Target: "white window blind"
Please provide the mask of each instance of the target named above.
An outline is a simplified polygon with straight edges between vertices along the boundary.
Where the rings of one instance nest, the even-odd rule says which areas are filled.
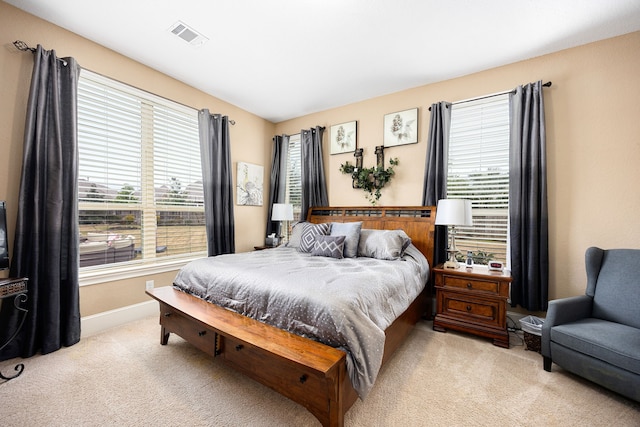
[[[289,145],[287,167],[286,196],[286,203],[293,204],[294,220],[299,220],[301,217],[301,208],[302,204],[301,200],[302,196],[301,171],[301,143],[300,134],[290,136]]]
[[[81,267],[97,266],[104,268],[115,262],[141,263],[159,261],[162,257],[191,255],[206,251],[206,235],[204,227],[203,197],[198,130],[197,111],[82,69],[78,90],[79,199],[79,217],[81,237],[80,257]],[[106,240],[106,249],[99,243]]]
[[[447,198],[472,200],[474,227],[457,227],[456,244],[463,256],[469,250],[474,251],[474,262],[485,264],[488,258],[507,262],[508,230],[509,162],[509,106],[508,93],[452,105],[451,128],[448,155],[448,167]]]

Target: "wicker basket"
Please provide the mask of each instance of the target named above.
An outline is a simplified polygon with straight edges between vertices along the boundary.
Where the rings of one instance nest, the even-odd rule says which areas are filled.
[[[524,339],[526,346],[526,350],[534,351],[540,353],[541,351],[541,336],[532,334],[528,332],[524,331]]]

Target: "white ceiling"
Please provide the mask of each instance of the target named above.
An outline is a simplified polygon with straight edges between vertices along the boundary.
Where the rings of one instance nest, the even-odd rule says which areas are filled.
[[[603,39],[640,30],[640,0],[218,0],[4,0],[15,6],[127,56],[214,96],[271,121],[276,122],[382,95],[479,71]],[[167,30],[179,20],[206,36],[210,40],[201,47],[193,47]],[[25,34],[24,41],[51,49],[46,40],[32,40]],[[73,56],[73,52],[62,52],[58,46],[58,53]]]

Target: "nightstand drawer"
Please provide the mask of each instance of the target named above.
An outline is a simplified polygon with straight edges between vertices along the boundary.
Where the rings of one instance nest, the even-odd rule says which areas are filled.
[[[473,279],[444,275],[443,280],[443,287],[460,288],[470,291],[486,292],[492,294],[499,295],[500,291],[500,285],[498,281],[494,281]]]
[[[488,299],[482,299],[475,297],[471,297],[461,293],[444,291],[440,293],[442,311],[441,315],[450,317],[457,318],[477,324],[481,323],[485,325],[500,328],[503,322],[501,314],[504,312],[504,303],[502,300]]]

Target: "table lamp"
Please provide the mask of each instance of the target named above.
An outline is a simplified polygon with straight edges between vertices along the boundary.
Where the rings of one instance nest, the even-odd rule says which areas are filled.
[[[282,221],[290,221],[294,219],[293,214],[293,208],[292,204],[274,203],[272,210],[272,214],[271,221],[279,221],[278,232],[278,240],[281,241],[283,236],[282,235]]]
[[[448,259],[443,266],[446,268],[451,268],[455,269],[459,268],[459,264],[456,260],[456,255],[458,251],[455,245],[455,226],[473,226],[471,200],[455,199],[442,199],[438,201],[437,208],[435,225],[451,226],[450,238],[451,242],[447,250],[448,254]]]

